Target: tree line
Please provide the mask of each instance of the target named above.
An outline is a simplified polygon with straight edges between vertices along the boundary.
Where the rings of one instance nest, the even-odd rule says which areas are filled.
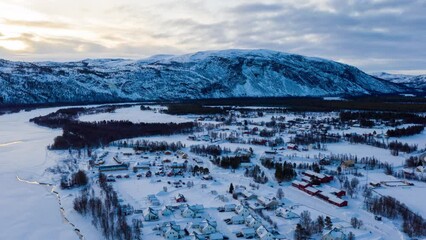
[[[389,137],[398,137],[409,136],[421,133],[424,129],[424,126],[422,125],[415,125],[413,126],[409,126],[405,128],[399,128],[391,129],[386,132]]]
[[[229,153],[232,151],[228,148],[219,146],[220,145],[191,145],[190,148],[190,152],[200,155],[209,155],[217,157],[223,154]]]
[[[133,229],[126,221],[127,210],[131,210],[131,206],[127,205],[120,205],[118,199],[118,195],[108,183],[105,174],[99,174],[99,182],[101,189],[101,194],[103,198],[95,196],[94,191],[90,192],[87,189],[82,191],[80,195],[75,198],[73,202],[74,209],[79,213],[83,215],[89,215],[92,219],[92,223],[96,228],[100,228],[104,237],[107,239],[121,239],[125,240],[136,239],[140,239],[140,228],[142,225],[141,221],[133,221]]]
[[[346,122],[353,120],[370,120],[372,119],[386,121],[396,124],[396,120],[402,120],[406,123],[419,124],[426,124],[426,117],[411,113],[392,112],[368,111],[363,112],[359,111],[355,112],[351,111],[343,111],[339,114],[341,121]]]
[[[63,132],[62,136],[59,136],[54,139],[54,143],[49,147],[52,149],[64,149],[73,148],[94,147],[98,147],[120,139],[129,138],[133,138],[142,136],[163,135],[168,135],[180,133],[187,133],[192,131],[196,126],[194,122],[178,123],[133,123],[129,121],[101,121],[99,122],[72,122],[68,123],[63,126]]]
[[[216,165],[226,169],[230,168],[235,169],[239,168],[242,162],[250,162],[250,158],[251,157],[243,155],[245,156],[229,156],[215,157],[213,161]]]
[[[112,143],[111,146],[123,147],[127,147],[132,148],[136,151],[147,151],[151,152],[162,151],[172,151],[174,152],[181,149],[187,147],[179,141],[177,142],[172,142],[170,143],[166,141],[160,141],[138,140],[135,141],[131,140],[127,141],[125,140],[121,140]]]
[[[422,237],[426,236],[426,222],[421,215],[418,214],[411,211],[405,204],[400,202],[394,198],[389,196],[381,196],[379,197],[371,198],[366,202],[367,210],[375,214],[383,216],[392,219],[399,218],[399,217],[403,219],[402,229],[408,236],[413,237]]]

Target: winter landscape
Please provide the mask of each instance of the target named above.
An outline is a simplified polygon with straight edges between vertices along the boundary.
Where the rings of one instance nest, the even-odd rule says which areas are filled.
[[[75,3],[41,1],[37,4],[11,0],[3,0],[0,6],[0,239],[96,239],[213,240],[238,239],[393,240],[426,239],[426,107],[425,4],[421,1],[308,1],[303,4],[297,1],[231,1],[227,3],[208,1],[124,1],[120,4],[108,0],[101,3]]]

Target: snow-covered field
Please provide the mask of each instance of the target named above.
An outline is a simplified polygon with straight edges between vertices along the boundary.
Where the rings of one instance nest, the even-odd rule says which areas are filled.
[[[45,186],[30,184],[18,181],[16,176],[33,181],[50,181],[50,179],[46,179],[44,175],[45,169],[55,164],[58,158],[55,153],[48,152],[46,148],[52,141],[55,136],[59,135],[61,131],[40,127],[27,121],[32,117],[47,114],[58,109],[50,108],[52,109],[42,109],[29,112],[22,112],[0,116],[0,203],[1,207],[0,214],[1,224],[0,239],[79,239],[71,227],[64,223],[55,195],[50,193],[50,188]]]
[[[140,110],[140,106],[133,106],[131,107],[121,108],[117,109],[114,113],[103,113],[87,115],[84,115],[79,118],[81,121],[85,121],[89,122],[107,120],[127,120],[136,123],[144,122],[147,123],[154,123],[152,122],[161,123],[166,123],[173,122],[178,123],[191,121],[193,120],[183,117],[161,113],[157,111],[145,110]]]
[[[55,111],[59,108],[47,108],[26,112],[22,112],[0,116],[0,205],[4,206],[0,212],[2,223],[0,239],[79,239],[73,227],[65,219],[61,213],[57,198],[51,191],[52,187],[32,183],[33,181],[58,184],[58,177],[51,173],[45,172],[47,168],[54,166],[69,156],[68,151],[50,151],[46,148],[61,131],[37,126],[28,119]],[[137,209],[146,209],[150,204],[147,199],[148,194],[156,195],[162,206],[176,204],[174,197],[179,193],[184,194],[190,204],[203,204],[208,215],[218,221],[218,229],[231,238],[235,239],[235,233],[243,227],[235,225],[227,226],[222,219],[232,217],[235,213],[220,213],[215,209],[225,203],[217,199],[218,195],[226,195],[230,203],[239,203],[227,192],[230,183],[248,186],[253,183],[253,178],[245,177],[243,168],[234,172],[215,166],[207,157],[197,156],[189,152],[189,146],[197,144],[212,144],[211,142],[189,140],[187,135],[173,135],[171,136],[156,136],[132,139],[133,141],[143,139],[153,141],[181,142],[187,146],[184,150],[191,159],[197,157],[203,161],[202,166],[209,168],[214,181],[207,181],[187,173],[184,177],[155,177],[137,179],[136,174],[130,171],[114,172],[113,175],[124,174],[130,175],[129,179],[118,179],[112,185],[118,193],[121,200]],[[234,150],[238,148],[252,148],[254,155],[251,161],[261,167],[270,181],[254,191],[260,196],[274,197],[278,186],[282,187],[285,193],[286,203],[285,207],[293,207],[293,211],[299,214],[304,210],[310,211],[314,219],[319,215],[330,216],[336,225],[354,232],[358,239],[407,239],[394,222],[387,220],[380,222],[374,220],[374,215],[363,209],[363,198],[360,193],[353,198],[343,197],[350,205],[346,207],[339,208],[299,190],[286,183],[280,185],[275,181],[273,170],[267,169],[260,164],[260,157],[271,147],[218,141],[213,143]],[[389,163],[396,167],[401,167],[409,154],[391,155],[389,150],[361,144],[352,144],[345,142],[327,144],[327,150],[296,151],[285,149],[279,151],[286,160],[297,163],[306,163],[315,161],[317,155],[342,154],[351,154],[360,157],[374,157],[383,162]],[[175,116],[147,110],[142,111],[138,105],[130,108],[119,108],[116,112],[80,116],[80,121],[127,120],[134,122],[185,122],[194,120],[195,116]],[[392,196],[405,203],[408,207],[424,216],[426,215],[426,209],[420,200],[426,198],[426,184],[416,182],[415,186],[405,187],[384,187],[375,189],[376,193]],[[92,226],[89,218],[77,214],[72,208],[72,202],[79,190],[59,190],[66,218],[76,226],[87,239],[102,239],[101,233]],[[105,147],[97,149],[96,153],[110,152],[105,159],[106,165],[113,164],[112,156],[120,155],[120,159],[132,164],[145,158],[135,155],[132,148]],[[266,214],[278,223],[278,231],[288,237],[293,236],[294,226],[299,220],[284,220],[275,216],[272,211]],[[360,170],[363,176],[359,178],[362,184],[372,181],[396,180],[394,177],[384,175],[382,170],[377,170],[370,173]],[[426,143],[426,132],[417,135],[397,139],[410,144],[418,144],[421,149]],[[146,239],[163,239],[151,230],[158,222],[146,223],[143,229]],[[272,116],[280,116],[274,113],[252,118],[238,118],[239,121],[250,120],[253,124],[270,121]],[[343,132],[369,133],[386,131],[386,128],[368,129],[354,127]],[[357,217],[365,223],[363,229],[355,230],[350,227],[351,217]],[[160,222],[173,220],[181,224],[190,221],[176,214],[172,216],[161,218]],[[194,181],[194,187],[174,187],[172,181]],[[312,113],[312,116],[322,119],[331,116],[335,117],[337,113],[324,114]],[[329,187],[340,188],[340,184],[336,179],[330,183]],[[287,113],[286,120],[293,120],[301,116]],[[154,153],[144,153],[149,160],[155,157]],[[290,134],[282,133],[283,139],[287,142]],[[227,131],[238,131],[238,127],[233,125]],[[88,175],[95,179],[98,172],[92,172]],[[198,135],[208,134],[206,130]],[[17,177],[26,180],[19,182]],[[81,166],[88,165],[82,161]],[[167,192],[162,191],[166,185]],[[213,123],[207,120],[203,123]],[[134,215],[133,219],[141,216]]]

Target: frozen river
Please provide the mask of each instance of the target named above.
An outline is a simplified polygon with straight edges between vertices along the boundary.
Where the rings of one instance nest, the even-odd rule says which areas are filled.
[[[30,118],[49,113],[58,110],[55,108],[49,108],[45,109],[40,109],[28,112],[22,111],[18,113],[4,115],[0,116],[0,216],[1,224],[0,239],[79,239],[71,226],[65,223],[59,210],[58,203],[55,195],[50,193],[51,189],[46,186],[36,185],[18,181],[17,176],[27,179],[37,181],[49,181],[44,174],[45,169],[53,165],[56,158],[52,156],[56,154],[46,150],[46,146],[52,143],[53,138],[61,134],[61,130],[54,130],[38,126],[29,122]]]

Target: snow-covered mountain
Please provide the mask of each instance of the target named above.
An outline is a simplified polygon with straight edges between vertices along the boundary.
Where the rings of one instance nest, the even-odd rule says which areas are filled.
[[[235,97],[310,96],[333,96],[404,92],[406,87],[373,77],[351,66],[327,60],[267,50],[223,50],[221,51],[208,51],[178,56],[160,55],[141,60],[113,59],[106,59],[86,60],[74,62],[16,62],[0,60],[0,102],[7,103],[82,102],[140,100],[183,99]]]
[[[402,84],[410,88],[412,88],[419,91],[426,92],[426,75],[412,75],[396,74],[392,74],[384,72],[379,72],[381,73],[376,73],[372,74],[373,76],[393,82],[393,83]]]

